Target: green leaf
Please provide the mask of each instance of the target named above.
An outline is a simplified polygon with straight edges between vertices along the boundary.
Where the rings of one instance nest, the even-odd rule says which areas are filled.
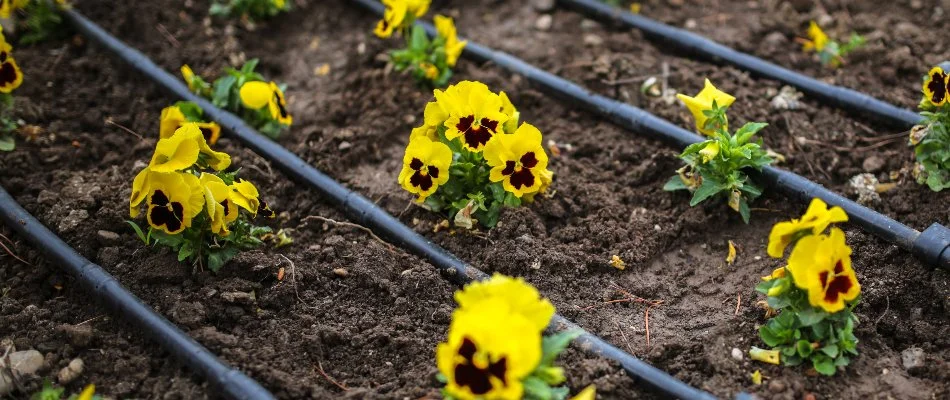
[[[797,354],[803,358],[807,358],[812,352],[812,348],[811,343],[805,340],[800,340],[796,342],[796,348]]]
[[[821,352],[832,358],[834,358],[838,356],[839,352],[838,346],[834,344],[829,344],[819,349]]]
[[[181,262],[191,257],[194,253],[194,248],[191,242],[185,242],[180,248],[178,252],[178,261]]]
[[[259,59],[255,58],[248,60],[242,67],[240,71],[244,74],[249,74],[253,73],[259,62]]]
[[[12,135],[0,135],[0,151],[13,151],[16,146],[15,141]]]
[[[663,190],[665,191],[688,190],[688,186],[682,181],[681,177],[677,174],[670,178],[670,180],[663,186]]]
[[[552,365],[557,356],[567,348],[571,342],[581,335],[584,332],[580,330],[571,330],[567,331],[562,331],[550,336],[545,336],[542,341],[542,354],[541,365]]]
[[[828,315],[826,312],[812,308],[808,308],[801,311],[797,314],[802,327],[806,327],[814,325],[824,320]]]
[[[703,182],[700,186],[694,193],[689,206],[694,206],[710,197],[715,195],[724,190],[724,188],[718,183],[710,179],[705,179],[705,176]]]
[[[523,380],[524,392],[524,397],[528,399],[545,400],[554,400],[554,393],[551,387],[540,378],[534,376],[530,376]]]
[[[836,368],[832,359],[826,356],[820,355],[812,358],[812,364],[816,371],[826,376],[832,376],[836,373]]]
[[[428,47],[429,41],[426,33],[423,27],[419,25],[413,25],[409,45],[409,49],[414,52],[421,53],[425,52],[426,48]]]
[[[213,85],[212,103],[218,107],[223,107],[227,108],[230,98],[231,91],[237,80],[237,78],[231,75],[226,75],[216,80]]]
[[[735,134],[736,140],[739,145],[742,145],[748,142],[754,134],[755,135],[759,131],[769,125],[767,123],[753,122],[749,122],[742,126]]]
[[[208,252],[207,267],[213,272],[217,272],[231,259],[239,253],[239,249],[234,247],[226,247],[222,249]]]
[[[742,219],[745,224],[748,224],[751,216],[751,211],[749,207],[748,203],[745,197],[741,197],[739,203],[739,212]]]
[[[784,338],[777,334],[775,332],[769,325],[764,325],[759,328],[759,335],[762,340],[770,347],[775,347],[780,345],[785,342]]]
[[[140,227],[133,221],[129,220],[125,221],[130,225],[140,240],[146,244],[146,245],[150,244],[149,238],[148,238]]]

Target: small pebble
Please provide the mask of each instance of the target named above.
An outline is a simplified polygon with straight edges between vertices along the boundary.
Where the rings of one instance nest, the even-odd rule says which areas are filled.
[[[76,358],[71,361],[67,366],[60,370],[57,376],[58,382],[64,385],[69,383],[73,381],[77,378],[83,373],[84,369],[84,363],[82,359]]]
[[[882,170],[885,164],[884,158],[876,155],[872,155],[864,160],[862,164],[862,168],[867,172],[876,173]]]
[[[905,349],[901,354],[902,364],[905,370],[909,370],[921,368],[925,366],[926,355],[923,349],[915,347]]]
[[[697,28],[698,25],[695,19],[690,18],[686,20],[684,24],[684,28],[687,29],[691,30]]]
[[[736,348],[733,348],[731,352],[731,357],[738,361],[742,361],[744,358],[743,353],[740,349]]]
[[[535,26],[537,30],[544,31],[548,31],[551,27],[553,23],[553,17],[549,14],[542,14],[536,21]]]
[[[777,379],[771,381],[768,386],[769,390],[774,393],[779,393],[784,392],[786,388],[786,384],[782,381]]]
[[[7,359],[0,359],[0,396],[5,396],[13,391],[16,387],[15,383],[22,375],[34,374],[43,366],[44,360],[43,354],[35,350],[27,350],[10,353]],[[5,365],[9,359],[10,365]]]
[[[121,237],[117,233],[105,230],[99,230],[97,233],[98,236],[103,243],[109,243],[118,241]]]
[[[351,143],[347,141],[343,141],[338,145],[338,149],[340,150],[344,150],[348,149],[352,147],[352,145]]]
[[[332,271],[336,276],[341,277],[345,277],[349,274],[347,270],[343,268],[336,268]]]
[[[599,46],[603,44],[603,40],[600,36],[593,34],[585,34],[583,40],[583,41],[586,45],[593,46]]]

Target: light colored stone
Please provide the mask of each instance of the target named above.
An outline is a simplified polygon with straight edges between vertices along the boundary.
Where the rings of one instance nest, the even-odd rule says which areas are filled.
[[[14,352],[8,355],[10,365],[6,364],[6,359],[0,359],[0,396],[5,396],[13,391],[15,387],[15,380],[23,375],[34,374],[43,366],[44,360],[43,354],[35,350],[26,350],[24,351]]]
[[[555,8],[556,2],[555,0],[532,0],[532,5],[537,11],[542,12],[547,12],[551,11]]]
[[[599,46],[603,44],[603,38],[595,34],[585,34],[583,38],[583,42],[587,45],[592,46]]]
[[[553,23],[553,17],[549,14],[543,14],[537,18],[535,24],[535,28],[541,31],[549,31]]]
[[[744,358],[743,353],[740,349],[736,348],[733,348],[731,352],[731,356],[737,361],[742,361]]]
[[[915,347],[905,349],[901,354],[902,364],[905,370],[910,370],[924,367],[926,363],[926,355],[923,349]]]
[[[67,366],[61,369],[57,375],[58,382],[64,385],[69,383],[75,380],[83,373],[84,369],[84,363],[82,359],[76,358],[71,361]]]

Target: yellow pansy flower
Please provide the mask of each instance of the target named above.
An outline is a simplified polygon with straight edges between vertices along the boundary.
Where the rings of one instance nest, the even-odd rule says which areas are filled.
[[[540,332],[521,314],[508,313],[505,309],[492,307],[492,303],[500,300],[496,299],[487,302],[477,309],[455,311],[449,330],[447,341],[439,344],[436,353],[438,370],[447,378],[446,392],[458,399],[521,399],[524,392],[523,379],[530,375],[540,363],[542,354]]]
[[[269,85],[272,95],[268,104],[269,110],[272,117],[280,123],[288,126],[292,125],[293,119],[287,109],[286,100],[283,92],[276,83],[270,81]]]
[[[807,291],[810,304],[831,313],[839,311],[845,308],[845,304],[857,298],[860,293],[860,285],[853,270],[850,257],[852,250],[846,243],[844,232],[838,228],[832,228],[829,235],[813,235],[802,238],[796,245],[789,257],[787,268],[796,286]]]
[[[93,400],[95,393],[95,384],[88,384],[83,390],[76,398],[76,400]]]
[[[238,92],[244,106],[251,109],[260,109],[267,105],[272,97],[272,93],[269,85],[267,82],[259,81],[250,81],[243,84]]]
[[[222,170],[230,166],[230,155],[212,150],[205,140],[200,128],[197,123],[185,123],[181,128],[177,129],[171,137],[159,140],[149,166],[154,172],[167,172],[180,171],[191,167],[199,160],[199,154],[204,154],[207,165],[216,170]]]
[[[420,18],[426,14],[431,4],[431,0],[405,0],[407,4],[407,8],[408,12],[412,14],[416,18]]]
[[[137,174],[133,180],[132,189],[129,202],[130,210],[130,216],[133,218],[137,217],[139,213],[138,207],[141,203],[148,196],[149,180],[150,174],[154,173],[150,169],[146,167]]]
[[[165,108],[162,110],[160,118],[160,139],[164,139],[172,137],[176,131],[186,122],[186,118],[179,107],[174,105]]]
[[[548,299],[543,298],[538,290],[529,284],[522,278],[514,278],[495,273],[490,279],[471,283],[467,285],[461,290],[456,291],[454,297],[459,310],[475,310],[483,307],[484,302],[491,300],[493,304],[511,313],[520,314],[531,323],[538,332],[542,332],[548,325],[555,312],[555,308]]]
[[[198,79],[199,79],[192,69],[188,64],[184,64],[180,67],[180,71],[183,79],[186,83],[192,92],[198,92],[201,88],[198,83]]]
[[[426,78],[430,80],[433,80],[439,77],[439,68],[434,65],[430,63],[426,62],[422,62],[419,66],[424,73]]]
[[[696,121],[696,129],[709,137],[715,133],[715,129],[706,129],[705,126],[707,119],[703,112],[712,110],[713,101],[720,108],[728,107],[734,102],[735,98],[728,94],[719,90],[707,79],[705,79],[704,88],[694,97],[690,97],[683,94],[677,94],[677,98],[683,102],[690,111]],[[724,125],[723,129],[729,128]]]
[[[803,51],[807,52],[818,51],[823,51],[829,42],[829,38],[815,21],[810,21],[807,33],[809,40],[802,40],[803,47]]]
[[[761,279],[764,281],[770,281],[772,280],[781,278],[786,276],[786,272],[787,272],[785,267],[781,267],[773,270],[773,271],[770,275],[764,276]]]
[[[391,37],[394,31],[401,28],[406,18],[408,7],[406,0],[383,0],[383,3],[386,7],[383,18],[378,22],[374,32],[377,36],[384,39]]]
[[[146,198],[147,214],[148,223],[154,228],[169,234],[176,234],[191,226],[192,219],[202,211],[204,204],[204,198],[199,179],[190,173],[170,172],[172,173],[150,173],[148,179],[148,194]]]
[[[493,137],[500,133],[504,123],[508,120],[508,116],[501,111],[503,104],[500,96],[490,91],[484,83],[470,81],[463,81],[443,91],[435,90],[435,96],[441,108],[448,113],[448,117],[444,124],[446,128],[445,134],[447,139],[452,140],[459,138],[463,147],[472,152],[481,152]]]
[[[205,199],[205,207],[211,223],[211,232],[221,236],[228,236],[230,232],[227,225],[237,220],[239,214],[236,206],[231,202],[230,198],[231,188],[219,177],[212,174],[202,173],[199,179],[202,186]]]
[[[941,67],[937,66],[929,70],[927,77],[923,83],[922,90],[927,100],[931,102],[935,106],[940,106],[948,102],[948,97],[950,97],[950,74],[947,74]]]
[[[286,100],[282,91],[275,82],[250,81],[243,84],[239,91],[240,98],[245,107],[256,110],[267,106],[271,116],[275,120],[284,125],[291,125],[293,120],[286,107]]]
[[[493,182],[502,182],[505,190],[520,198],[525,194],[539,191],[541,187],[541,172],[547,170],[548,158],[541,144],[542,138],[541,132],[531,124],[523,123],[514,134],[504,134],[500,135],[486,146],[484,152],[485,160],[491,168],[489,179]]]
[[[596,400],[596,386],[592,384],[588,386],[576,395],[569,400]]]
[[[283,9],[284,8],[286,4],[286,0],[272,0],[275,7],[279,9]]]
[[[770,232],[767,253],[774,258],[781,258],[786,248],[800,235],[817,235],[821,233],[831,224],[848,221],[848,217],[844,210],[836,206],[829,209],[826,203],[820,199],[814,198],[802,218],[775,224]]]
[[[12,46],[3,39],[0,45],[0,93],[10,93],[21,85],[23,80],[23,74],[16,62],[12,54]]]
[[[421,203],[429,196],[436,192],[439,186],[446,183],[449,179],[449,170],[452,160],[453,154],[450,148],[443,143],[431,140],[425,136],[418,136],[411,140],[406,150],[403,160],[403,167],[397,180],[404,189],[419,196],[416,201]]]
[[[718,141],[712,141],[705,146],[699,153],[702,157],[703,163],[708,163],[718,155],[720,151],[720,145]]]
[[[258,189],[251,182],[244,180],[237,180],[229,186],[230,191],[229,198],[233,203],[255,215],[258,213],[260,202]]]
[[[445,39],[445,44],[446,62],[450,67],[454,67],[464,48],[467,44],[467,41],[459,41],[457,35],[457,30],[452,18],[440,15],[434,16],[434,23],[439,36]]]
[[[503,126],[505,133],[514,133],[518,128],[520,117],[520,112],[515,107],[505,92],[503,91],[498,94],[502,103],[501,112],[508,116],[508,118]]]

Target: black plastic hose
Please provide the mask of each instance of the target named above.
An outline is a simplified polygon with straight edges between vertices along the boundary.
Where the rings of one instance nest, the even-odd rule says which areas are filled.
[[[826,83],[746,53],[741,52],[689,31],[671,26],[603,3],[597,0],[558,0],[560,4],[605,23],[610,23],[640,30],[646,35],[673,46],[688,54],[697,56],[712,62],[731,65],[756,75],[772,79],[797,88],[806,94],[847,110],[877,119],[887,124],[906,129],[918,123],[922,118],[916,113],[880,100],[858,91]]]
[[[450,280],[459,285],[488,278],[487,274],[467,264],[416,232],[363,196],[347,188],[308,164],[291,152],[257,132],[238,117],[214,106],[209,102],[191,92],[183,82],[162,69],[140,52],[126,45],[74,10],[65,11],[66,19],[85,36],[100,44],[141,73],[175,96],[196,103],[203,109],[206,116],[220,124],[222,128],[292,178],[322,194],[328,201],[340,208],[353,220],[371,229],[380,236],[410,252],[426,259],[437,268]],[[624,370],[635,379],[643,382],[674,398],[685,399],[710,400],[717,399],[712,394],[690,386],[582,329],[557,313],[552,319],[550,328],[557,331],[578,329],[584,332],[575,342],[582,349],[619,363]],[[735,399],[752,399],[749,395],[741,392]]]
[[[491,49],[469,40],[462,56],[477,62],[485,63],[490,62],[509,71],[523,76],[546,93],[573,106],[578,106],[607,119],[628,130],[684,148],[690,144],[703,141],[703,138],[672,123],[636,107],[596,94],[581,86],[529,64],[509,54]],[[831,205],[840,206],[848,214],[851,223],[914,254],[929,264],[950,270],[950,230],[936,222],[922,233],[875,211],[860,205],[816,183],[791,172],[769,166],[754,176],[760,182],[793,198],[807,203],[814,198],[819,198]],[[350,0],[380,16],[385,9],[383,5],[373,0]],[[431,24],[419,22],[431,36],[435,34],[435,29]]]
[[[186,366],[205,378],[226,398],[246,400],[269,399],[275,398],[268,391],[252,379],[221,361],[206,349],[127,290],[112,276],[102,268],[82,256],[21,207],[4,188],[0,187],[0,219],[39,250],[56,265],[74,277],[86,292],[154,340]]]

